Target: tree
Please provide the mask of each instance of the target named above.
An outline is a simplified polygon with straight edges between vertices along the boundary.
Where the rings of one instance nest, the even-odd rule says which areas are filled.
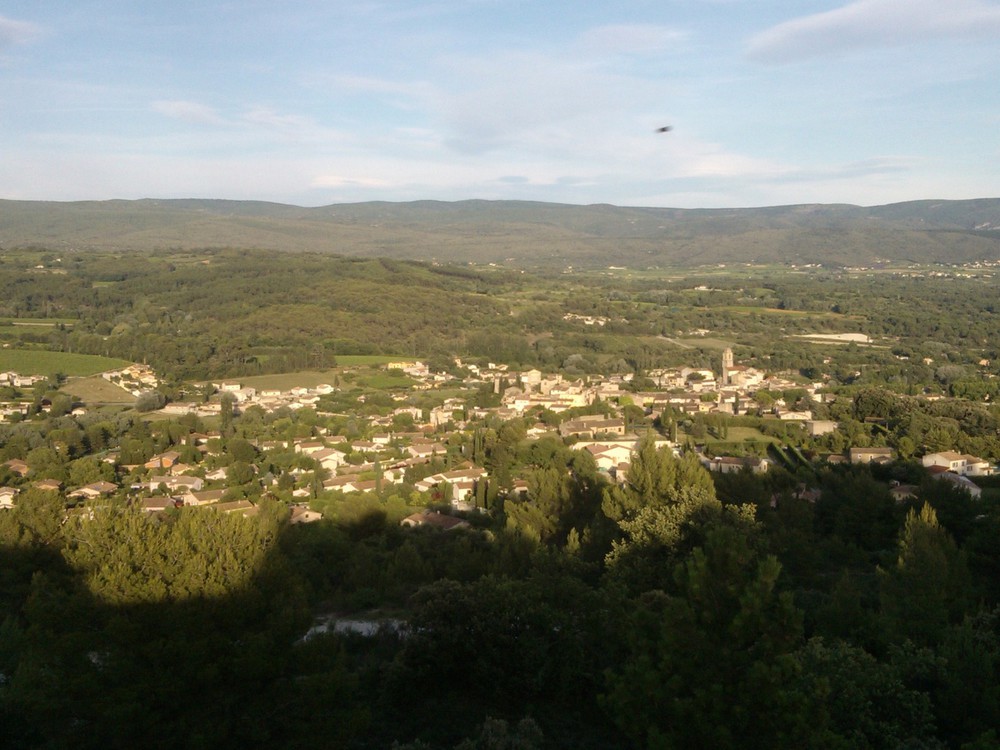
[[[73,408],[73,399],[68,394],[58,393],[52,397],[51,404],[48,414],[50,418],[60,417],[70,413]]]
[[[30,488],[19,493],[13,515],[20,532],[18,542],[38,546],[52,545],[58,547],[61,543],[60,532],[65,513],[65,502],[60,493],[34,488]]]
[[[654,436],[648,433],[640,441],[632,456],[625,486],[610,488],[606,491],[602,507],[606,516],[612,520],[619,521],[633,517],[644,507],[693,502],[716,502],[715,491],[710,475],[700,464],[694,454],[688,453],[678,459],[667,446],[657,449]]]
[[[59,481],[66,481],[66,465],[63,459],[54,449],[46,447],[38,447],[28,452],[24,460],[30,468],[32,477],[55,479]]]
[[[965,618],[963,622],[948,629],[938,650],[946,665],[941,682],[933,693],[939,727],[954,742],[971,742],[984,737],[990,730],[1000,726],[1000,634],[1000,609],[980,612]]]
[[[489,717],[483,724],[477,737],[466,739],[456,746],[456,750],[541,750],[544,746],[544,740],[543,733],[534,720],[527,718],[521,719],[513,728],[506,721]]]
[[[224,392],[220,399],[220,432],[223,437],[229,437],[233,431],[233,427],[234,411],[236,399],[230,392]]]
[[[139,396],[136,401],[135,406],[136,410],[140,412],[148,412],[160,409],[166,404],[166,397],[158,391],[147,391]]]
[[[238,461],[229,465],[226,470],[227,482],[231,485],[244,485],[249,483],[254,480],[255,474],[254,467],[246,462]]]
[[[939,525],[935,510],[926,502],[919,511],[910,510],[899,540],[899,552],[895,567],[881,572],[881,607],[891,629],[899,638],[909,638],[919,645],[930,645],[938,642],[949,622],[954,621],[964,612],[970,584],[968,571],[964,561],[950,535]]]
[[[673,569],[677,593],[649,592],[640,599],[627,628],[627,657],[609,675],[605,706],[622,731],[639,745],[654,748],[762,748],[808,746],[808,719],[803,714],[805,699],[786,685],[799,672],[794,653],[801,643],[801,613],[793,606],[790,594],[778,593],[777,582],[781,567],[775,557],[760,557],[748,535],[738,527],[721,525],[709,530],[704,544]]]
[[[934,747],[934,718],[930,699],[927,694],[906,686],[901,676],[893,665],[880,662],[866,651],[842,641],[825,642],[820,638],[813,638],[795,654],[799,669],[794,688],[800,695],[809,696],[810,738],[808,746],[818,748],[871,748]]]
[[[98,460],[92,456],[88,456],[76,460],[69,464],[68,475],[68,484],[72,487],[77,487],[105,480],[111,480],[114,475],[113,469],[108,463]]]
[[[242,438],[232,438],[227,441],[227,452],[231,461],[236,462],[251,463],[256,459],[257,451],[255,447],[248,441]]]
[[[533,469],[528,475],[528,499],[524,501],[508,501],[505,505],[508,527],[518,529],[537,541],[548,543],[553,541],[562,529],[561,523],[571,501],[571,481],[565,470],[554,465]]]
[[[716,496],[711,477],[692,453],[677,459],[669,448],[656,449],[652,437],[647,435],[640,443],[632,458],[625,485],[605,489],[602,505],[603,513],[617,524],[619,534],[605,560],[609,576],[636,592],[669,586],[670,573],[676,561],[698,544],[707,525],[723,517],[723,509]],[[753,518],[753,508],[734,509],[727,514],[734,522]]]
[[[569,576],[536,572],[529,580],[511,580],[487,576],[467,584],[443,579],[423,587],[412,597],[407,637],[386,676],[385,684],[397,726],[404,727],[449,706],[454,719],[436,731],[458,728],[463,736],[470,736],[479,718],[488,712],[523,717],[527,712],[558,725],[581,723],[581,735],[607,729],[594,702],[613,627],[608,607],[609,599]],[[540,723],[548,736],[548,726]]]

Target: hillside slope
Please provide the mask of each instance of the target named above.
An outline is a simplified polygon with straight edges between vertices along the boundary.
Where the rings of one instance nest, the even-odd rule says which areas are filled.
[[[737,262],[866,265],[876,262],[960,263],[1000,259],[1000,199],[953,201],[919,201],[875,207],[844,205],[809,205],[740,209],[673,209],[472,200],[456,202],[421,201],[405,203],[372,202],[309,208],[262,202],[189,199],[88,202],[0,201],[0,247],[17,248],[36,246],[58,251],[96,249],[128,251],[178,248],[233,247],[326,252],[351,256],[505,263],[528,266],[683,266]]]

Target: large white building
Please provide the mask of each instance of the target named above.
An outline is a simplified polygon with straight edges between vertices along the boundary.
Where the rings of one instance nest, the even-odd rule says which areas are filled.
[[[926,454],[922,459],[923,466],[929,468],[939,467],[961,476],[985,476],[993,474],[993,468],[988,461],[975,456],[949,451]]]

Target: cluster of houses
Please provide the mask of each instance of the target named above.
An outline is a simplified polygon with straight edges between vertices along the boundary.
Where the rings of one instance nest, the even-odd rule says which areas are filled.
[[[258,512],[258,507],[247,499],[225,500],[227,490],[225,485],[206,490],[206,482],[223,483],[226,477],[225,469],[204,473],[204,477],[197,475],[198,466],[179,462],[179,452],[171,450],[158,454],[141,466],[120,466],[132,476],[146,474],[145,480],[134,481],[127,488],[114,482],[102,480],[71,489],[54,479],[40,479],[23,486],[41,491],[63,493],[68,500],[74,501],[80,506],[70,512],[86,512],[86,507],[101,499],[123,494],[148,513],[154,514],[186,506],[206,506],[223,513],[235,513],[251,516]],[[315,521],[323,516],[302,504],[292,504],[290,520],[293,524]],[[0,509],[12,509],[23,487],[0,487]],[[12,459],[0,464],[18,477],[27,478],[30,474],[30,466],[20,459]],[[105,460],[116,464],[117,454],[109,454]],[[191,435],[203,443],[211,436],[203,435]]]
[[[148,391],[155,390],[159,384],[159,380],[154,370],[149,365],[136,363],[125,368],[101,373],[104,379],[122,388],[137,397]]]
[[[318,429],[311,438],[258,443],[257,450],[291,451],[309,457],[324,471],[312,483],[305,480],[312,472],[294,468],[292,522],[307,522],[320,517],[307,503],[321,489],[345,492],[380,493],[426,470],[409,471],[437,459],[448,460],[448,469],[418,479],[412,487],[459,511],[474,510],[489,478],[486,469],[460,457],[450,456],[446,443],[451,430],[463,430],[471,421],[492,416],[505,419],[591,406],[599,401],[610,405],[630,403],[654,418],[669,409],[672,413],[741,415],[760,406],[753,398],[756,391],[801,388],[816,401],[823,401],[822,383],[803,385],[735,363],[731,349],[723,352],[721,373],[701,368],[662,369],[649,374],[660,390],[642,392],[629,387],[629,374],[599,379],[570,379],[533,369],[517,373],[502,365],[463,365],[473,376],[464,382],[470,386],[492,385],[501,402],[497,408],[475,408],[461,398],[444,398],[438,406],[425,410],[403,403],[385,415],[369,420],[375,433],[364,439],[348,441]],[[203,464],[184,464],[176,450],[156,455],[142,467],[119,467],[132,476],[145,477],[126,488],[105,481],[68,489],[47,479],[33,484],[40,489],[65,491],[68,498],[85,501],[125,492],[151,514],[182,506],[209,506],[224,512],[254,514],[257,508],[248,500],[225,501],[227,473],[224,468],[206,471]],[[640,439],[618,408],[608,408],[604,414],[578,416],[561,421],[556,428],[539,422],[527,430],[530,438],[552,433],[573,440],[575,448],[587,451],[610,481],[625,482],[631,457]],[[237,411],[255,405],[269,412],[285,407],[295,409],[314,407],[338,389],[330,385],[287,390],[258,389],[226,381],[213,384],[219,396],[205,403],[171,403],[162,410],[167,414],[219,415],[223,396],[230,399]],[[924,455],[923,462],[930,472],[978,497],[982,490],[968,478],[993,474],[994,468],[984,459],[948,452]],[[705,468],[714,472],[767,472],[772,463],[768,458],[698,455]],[[790,409],[778,397],[773,404],[773,418],[798,421],[813,436],[837,430],[836,422],[813,419],[809,412]],[[407,373],[424,390],[452,380],[451,376],[431,372],[422,362],[400,361],[387,366]],[[155,375],[144,366],[138,365],[104,376],[113,382],[145,390],[156,383]],[[845,456],[830,456],[830,462],[881,463],[896,460],[891,448],[852,448]],[[430,513],[408,517],[405,525],[456,528],[455,522]],[[191,434],[188,439],[201,455],[210,454],[213,434]],[[14,506],[18,489],[0,486],[0,508]],[[17,476],[26,477],[30,470],[25,462],[14,459],[3,464]],[[415,427],[411,433],[391,430],[400,415],[410,416]],[[278,484],[276,476],[257,476],[264,488]],[[656,446],[678,451],[676,444],[658,436]],[[515,480],[513,492],[527,492],[527,483]],[[902,499],[914,490],[903,486],[893,492]]]
[[[21,388],[32,387],[37,383],[45,379],[41,376],[33,375],[23,375],[13,371],[0,372],[0,387],[8,387]]]
[[[34,375],[23,375],[13,371],[0,372],[0,388],[12,388],[17,389],[30,388],[46,378]],[[30,403],[22,399],[0,399],[0,419],[11,419],[14,415],[23,416],[29,414]]]
[[[427,421],[434,429],[452,423],[461,428],[463,420],[454,418],[459,411],[469,419],[481,418],[491,413],[503,419],[520,417],[534,410],[548,410],[557,414],[570,409],[590,406],[596,402],[615,403],[626,398],[655,417],[668,407],[685,414],[712,413],[742,415],[756,412],[758,408],[752,397],[754,392],[764,389],[774,392],[801,387],[808,397],[821,402],[823,383],[818,382],[805,385],[734,363],[732,349],[723,353],[721,376],[706,368],[683,368],[655,370],[648,374],[659,390],[643,392],[628,387],[631,375],[616,375],[599,379],[568,379],[560,374],[544,374],[536,369],[513,373],[504,365],[490,364],[484,368],[455,361],[472,374],[462,382],[471,388],[490,383],[501,399],[501,407],[491,410],[469,408],[463,399],[451,399],[430,410]],[[230,397],[238,409],[256,405],[268,413],[283,407],[298,409],[316,406],[323,397],[337,391],[335,386],[323,384],[311,388],[259,389],[236,382],[212,383],[218,393]],[[454,376],[432,372],[418,360],[387,363],[386,368],[400,370],[417,381],[416,391],[456,384]],[[810,412],[788,408],[779,397],[771,407],[776,419],[800,421],[815,434],[836,429],[836,423],[813,420]],[[219,414],[219,398],[206,402],[174,402],[162,409],[169,414],[191,413],[207,417]],[[622,434],[625,424],[580,425],[580,435],[608,432]],[[377,418],[372,422],[376,427],[390,422],[393,416],[409,412],[417,423],[425,418],[421,410],[403,406],[380,422]],[[562,435],[575,428],[577,419],[563,428]]]
[[[221,396],[231,399],[237,410],[255,405],[269,413],[285,407],[294,410],[315,407],[322,397],[333,393],[336,389],[332,385],[322,384],[312,388],[298,387],[285,391],[278,389],[258,389],[235,382],[223,381],[211,384],[220,398],[204,402],[190,401],[173,402],[165,406],[162,411],[167,414],[194,414],[201,417],[218,416],[221,410]]]
[[[572,408],[588,406],[596,401],[613,402],[626,398],[655,417],[668,407],[687,415],[716,413],[739,416],[757,412],[758,406],[752,395],[759,390],[778,392],[790,389],[802,389],[807,396],[818,402],[824,401],[823,382],[815,382],[804,385],[776,375],[767,375],[758,369],[735,364],[732,349],[726,349],[722,358],[721,375],[710,369],[689,367],[652,370],[647,375],[658,387],[656,391],[639,391],[626,387],[632,379],[631,375],[618,375],[595,381],[567,380],[560,375],[544,375],[536,369],[523,372],[517,376],[518,385],[503,390],[501,416],[520,416],[533,409],[540,408],[559,413]],[[811,412],[791,409],[778,397],[771,407],[777,419],[814,423]],[[816,428],[827,432],[835,428],[835,423],[822,423]]]

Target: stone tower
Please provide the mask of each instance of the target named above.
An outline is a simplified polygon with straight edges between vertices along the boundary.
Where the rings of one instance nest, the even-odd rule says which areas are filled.
[[[722,375],[721,379],[723,384],[728,385],[731,383],[731,379],[730,372],[734,365],[734,357],[731,348],[726,347],[722,355]]]

